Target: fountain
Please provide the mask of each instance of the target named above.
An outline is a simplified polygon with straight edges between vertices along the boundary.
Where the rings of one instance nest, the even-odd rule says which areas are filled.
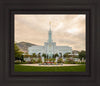
[[[42,63],[44,63],[44,57],[42,57]]]
[[[56,61],[57,63],[57,61],[59,57],[56,57],[55,63]]]

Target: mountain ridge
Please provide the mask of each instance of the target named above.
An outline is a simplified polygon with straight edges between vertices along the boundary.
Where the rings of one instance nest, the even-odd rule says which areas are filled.
[[[24,52],[25,53],[29,52],[28,51],[28,47],[34,46],[38,46],[38,45],[27,42],[19,42],[15,44],[19,47],[20,51]]]

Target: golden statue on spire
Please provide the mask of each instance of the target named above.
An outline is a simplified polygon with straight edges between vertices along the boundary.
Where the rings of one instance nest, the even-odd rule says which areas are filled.
[[[49,23],[51,26],[51,21]]]
[[[49,22],[50,28],[51,31],[51,21]]]

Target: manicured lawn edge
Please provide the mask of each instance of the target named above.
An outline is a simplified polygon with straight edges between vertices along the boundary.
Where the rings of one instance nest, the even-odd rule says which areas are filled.
[[[86,67],[85,63],[84,65],[76,66],[67,66],[53,67],[45,67],[37,66],[39,67],[35,66],[23,66],[19,64],[15,64],[14,67],[15,67],[14,70],[16,72],[85,72],[86,71]]]

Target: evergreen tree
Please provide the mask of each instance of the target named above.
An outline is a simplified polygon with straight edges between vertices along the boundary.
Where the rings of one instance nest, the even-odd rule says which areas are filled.
[[[14,44],[14,48],[15,60],[17,60],[21,59],[21,58],[23,54],[23,51],[22,53],[16,44]]]
[[[86,51],[82,50],[79,54],[79,57],[82,61],[82,58],[86,59]]]

